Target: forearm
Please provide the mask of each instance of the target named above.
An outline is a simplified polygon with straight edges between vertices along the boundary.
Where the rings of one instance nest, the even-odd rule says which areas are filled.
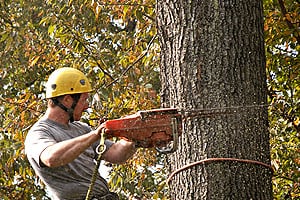
[[[89,133],[72,139],[60,142],[48,147],[41,153],[40,158],[43,163],[44,164],[49,167],[56,167],[61,166],[73,161],[75,159],[85,150],[90,146],[96,141],[100,138],[99,137],[96,133],[96,132],[93,131]]]
[[[105,153],[102,158],[107,161],[112,163],[119,164],[123,163],[133,156],[134,153],[136,152],[135,143],[124,140],[121,139],[110,147]]]

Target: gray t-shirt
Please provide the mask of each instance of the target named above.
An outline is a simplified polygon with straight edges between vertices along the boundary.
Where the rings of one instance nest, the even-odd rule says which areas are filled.
[[[97,155],[94,150],[97,145],[96,143],[88,148],[73,161],[63,166],[51,168],[44,166],[40,160],[40,156],[43,150],[49,146],[59,142],[73,138],[90,132],[91,128],[87,125],[81,122],[77,121],[68,124],[68,126],[57,123],[48,119],[40,119],[30,130],[25,141],[25,152],[29,161],[36,173],[46,185],[48,190],[56,197],[53,199],[66,200],[80,200],[84,199],[91,181],[91,179],[95,166],[95,159]],[[106,180],[100,176],[98,176],[93,189],[93,193],[101,196],[109,192],[109,189]],[[108,149],[113,143],[107,139],[105,143]]]

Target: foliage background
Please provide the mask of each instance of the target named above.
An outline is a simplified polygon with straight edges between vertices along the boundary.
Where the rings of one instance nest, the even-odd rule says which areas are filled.
[[[268,89],[269,95],[269,118],[271,138],[272,158],[272,165],[275,171],[273,181],[274,199],[298,199],[300,196],[300,130],[299,122],[300,118],[300,64],[299,56],[300,46],[300,2],[290,0],[286,1],[280,0],[274,1],[265,1],[265,38],[267,62]]]
[[[93,85],[95,97],[90,112],[85,115],[83,120],[92,126],[96,126],[99,117],[116,118],[133,113],[138,110],[156,108],[160,107],[159,100],[159,55],[160,51],[156,36],[155,9],[155,0],[110,0],[103,3],[96,1],[49,0],[45,1],[0,0],[0,128],[0,199],[49,199],[48,195],[29,165],[23,152],[23,143],[28,130],[45,111],[44,84],[51,72],[57,68],[64,66],[75,67],[85,72]],[[300,88],[299,84],[300,16],[300,1],[264,0],[265,22],[265,38],[269,100],[269,115],[272,164],[274,169],[273,184],[275,199],[296,199],[300,197],[300,163],[299,92]],[[109,180],[112,189],[120,194],[123,199],[168,199],[167,188],[163,181],[169,173],[163,166],[165,158],[150,149],[146,150],[140,149],[135,157],[126,164],[114,167]]]

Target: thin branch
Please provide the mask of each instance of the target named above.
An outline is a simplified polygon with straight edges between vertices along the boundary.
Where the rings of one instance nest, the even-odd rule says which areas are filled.
[[[120,80],[121,76],[122,77],[135,65],[143,58],[146,56],[149,50],[149,49],[153,42],[156,37],[156,36],[157,35],[153,36],[148,44],[148,45],[145,51],[130,65],[122,72],[120,76],[113,81],[104,87],[109,87],[115,83]]]
[[[152,17],[144,13],[142,15],[151,20],[151,21],[155,21],[155,18]]]
[[[81,41],[80,37],[78,37],[78,35],[71,29],[69,27],[65,22],[64,24],[64,20],[58,16],[55,16],[59,19],[62,20],[63,25],[66,27],[69,32],[73,35],[75,40],[79,42],[80,42],[81,46],[82,44],[83,46],[86,50],[89,56],[95,61],[97,65],[104,74],[105,75],[112,79],[113,81],[114,79],[109,73],[104,70],[106,69],[103,69],[97,59],[91,52],[88,47],[84,44],[85,43]],[[102,63],[105,63],[102,61],[101,59]]]
[[[97,2],[98,5],[105,6],[129,6],[133,7],[138,6],[151,8],[155,8],[154,7],[153,5],[146,4],[130,3],[125,4],[127,3],[103,3]]]
[[[284,176],[279,175],[275,175],[275,178],[285,179],[286,180],[294,182],[294,181],[296,181],[291,178]]]

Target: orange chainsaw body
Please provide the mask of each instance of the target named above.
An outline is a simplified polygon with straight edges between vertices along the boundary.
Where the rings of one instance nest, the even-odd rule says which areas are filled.
[[[143,111],[139,111],[135,114],[124,117],[119,119],[109,120],[104,123],[105,131],[106,135],[114,137],[126,138],[133,141],[137,143],[137,145],[145,148],[154,147],[159,147],[164,146],[175,139],[174,137],[180,136],[182,131],[182,121],[181,116],[175,108],[163,108],[161,109],[147,110]]]

